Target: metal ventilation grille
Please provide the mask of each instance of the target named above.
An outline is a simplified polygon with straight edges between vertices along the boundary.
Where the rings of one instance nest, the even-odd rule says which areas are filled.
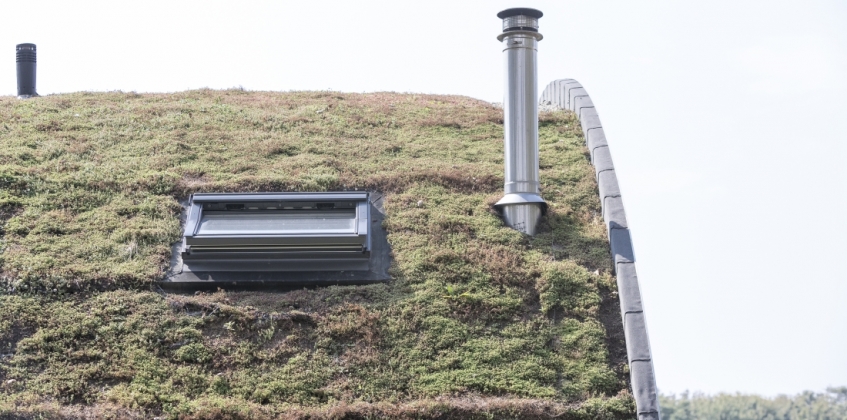
[[[16,54],[16,62],[36,62],[36,52],[32,51],[18,51]]]
[[[18,44],[16,47],[16,62],[36,62],[36,48],[35,44]]]
[[[503,31],[525,30],[536,31],[538,30],[538,19],[530,16],[522,15],[516,15],[503,19]]]

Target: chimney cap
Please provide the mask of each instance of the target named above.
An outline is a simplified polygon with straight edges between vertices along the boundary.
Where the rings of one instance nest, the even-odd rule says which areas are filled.
[[[510,17],[521,15],[532,17],[537,19],[542,17],[543,13],[537,9],[529,8],[512,8],[501,11],[497,15],[497,17],[503,19]]]

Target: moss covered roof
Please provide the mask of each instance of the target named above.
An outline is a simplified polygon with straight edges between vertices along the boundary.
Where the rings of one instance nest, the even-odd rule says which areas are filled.
[[[551,206],[537,236],[532,239],[506,227],[491,206],[502,196],[502,110],[467,97],[386,93],[195,91],[172,94],[76,93],[21,100],[0,97],[0,417],[13,413],[57,417],[114,416],[208,418],[512,418],[632,418],[635,408],[629,389],[622,325],[594,177],[576,116],[566,111],[541,113],[539,131],[543,196]],[[225,291],[191,294],[166,293],[154,285],[167,271],[172,242],[180,239],[179,202],[195,191],[321,191],[356,189],[384,193],[385,226],[393,254],[391,283],[279,291]]]

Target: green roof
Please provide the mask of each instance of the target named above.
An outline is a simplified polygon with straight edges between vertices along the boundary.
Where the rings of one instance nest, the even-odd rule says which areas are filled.
[[[629,388],[623,330],[595,179],[577,118],[569,111],[541,113],[539,127],[542,189],[550,209],[534,239],[506,227],[491,206],[503,195],[502,109],[468,97],[388,93],[195,91],[172,94],[74,93],[23,100],[0,98],[0,321],[0,417],[11,413],[74,417],[89,415],[248,418],[509,418],[632,418],[636,409]],[[384,193],[385,227],[393,254],[391,283],[281,291],[222,291],[193,294],[166,293],[154,285],[168,268],[172,242],[181,239],[180,201],[197,192],[322,191],[359,189]]]

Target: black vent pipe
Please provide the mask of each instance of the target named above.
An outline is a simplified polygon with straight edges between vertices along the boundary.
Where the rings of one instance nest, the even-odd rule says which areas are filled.
[[[24,43],[16,45],[17,81],[17,90],[19,98],[27,98],[37,96],[36,89],[36,44]]]

